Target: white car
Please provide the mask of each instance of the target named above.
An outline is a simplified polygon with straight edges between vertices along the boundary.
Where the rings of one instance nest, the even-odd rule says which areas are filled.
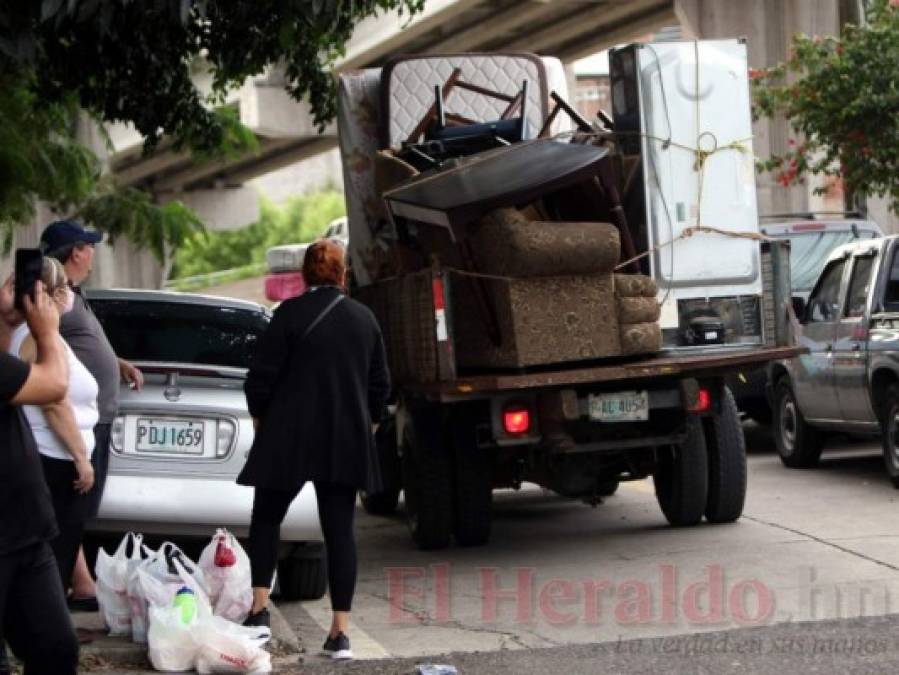
[[[235,484],[235,479],[245,463],[254,434],[242,386],[257,341],[271,320],[269,310],[255,303],[197,295],[166,292],[114,290],[89,292],[89,301],[117,354],[135,363],[145,373],[145,387],[138,392],[123,384],[119,414],[113,423],[109,474],[95,530],[118,532],[137,531],[168,536],[211,536],[217,527],[226,527],[242,538],[248,532],[254,489]],[[281,595],[288,599],[321,598],[326,590],[326,569],[314,487],[308,483],[292,505],[281,528],[282,548],[278,574]]]

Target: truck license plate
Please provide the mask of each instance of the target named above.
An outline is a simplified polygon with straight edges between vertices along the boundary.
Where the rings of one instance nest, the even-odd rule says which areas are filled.
[[[138,418],[137,423],[137,437],[136,448],[138,452],[160,452],[184,454],[202,454],[204,449],[204,425],[202,421],[188,421],[164,419]]]
[[[589,395],[589,417],[593,420],[609,422],[647,421],[649,416],[649,402],[648,391],[638,391],[619,392],[611,394]]]

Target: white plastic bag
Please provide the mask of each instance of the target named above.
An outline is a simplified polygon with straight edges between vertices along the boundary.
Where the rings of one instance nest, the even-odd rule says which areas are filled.
[[[197,659],[198,648],[190,625],[185,625],[182,621],[182,612],[180,607],[164,607],[150,606],[149,611],[148,652],[150,661],[156,670],[168,672],[181,672],[193,670]]]
[[[146,569],[146,564],[138,567],[137,575],[148,603],[149,628],[147,633],[148,653],[152,664],[157,670],[169,672],[180,672],[192,670],[196,665],[199,645],[195,631],[200,624],[212,618],[211,607],[205,591],[176,557],[173,562],[178,583],[164,582],[153,577]],[[180,586],[186,586],[194,592],[197,608],[196,615],[190,624],[184,624],[182,609],[173,605],[173,598]]]
[[[126,590],[131,616],[131,628],[132,640],[137,643],[146,643],[148,622],[148,600],[153,599],[156,605],[167,606],[179,588],[185,584],[169,563],[173,559],[180,560],[196,574],[200,574],[195,566],[174,543],[164,542],[158,551],[154,552],[142,545],[142,559],[129,561],[126,579]],[[142,581],[140,575],[141,570],[146,578]],[[202,584],[202,575],[197,582]],[[158,585],[150,582],[157,581]]]
[[[210,599],[212,603],[214,614],[241,624],[249,614],[253,600],[250,560],[245,551],[235,537],[226,529],[218,529],[210,543],[202,552],[198,563],[208,587]]]
[[[141,567],[155,554],[152,550],[141,544],[141,558],[129,560],[126,573],[126,592],[131,618],[131,628],[132,640],[136,643],[146,643],[148,626],[148,603],[146,594],[140,582],[139,573]],[[164,603],[156,604],[169,604],[172,598],[168,598]]]
[[[175,568],[175,563],[178,562],[186,573],[195,579],[198,584],[203,588],[204,592],[208,597],[209,589],[202,571],[176,544],[169,542],[163,542],[158,551],[153,554],[143,563],[142,568],[160,581],[174,583],[179,582],[181,578]]]
[[[127,577],[129,562],[141,560],[142,535],[129,532],[122,540],[118,548],[112,556],[108,555],[103,548],[99,548],[95,569],[97,580],[97,598],[101,614],[112,636],[130,635],[131,631],[131,613],[127,595]]]
[[[196,668],[198,673],[272,673],[271,656],[262,646],[271,639],[270,629],[260,627],[244,627],[218,616],[211,616],[198,621],[193,629],[195,641],[198,646]]]

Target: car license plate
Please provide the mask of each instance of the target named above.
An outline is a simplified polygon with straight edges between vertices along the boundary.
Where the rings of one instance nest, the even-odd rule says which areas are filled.
[[[188,421],[164,419],[138,418],[137,423],[137,434],[136,451],[141,452],[162,452],[184,454],[202,454],[204,449],[204,423],[200,421]]]
[[[607,422],[647,421],[649,416],[649,399],[647,391],[630,391],[611,394],[589,395],[589,415],[592,420]]]

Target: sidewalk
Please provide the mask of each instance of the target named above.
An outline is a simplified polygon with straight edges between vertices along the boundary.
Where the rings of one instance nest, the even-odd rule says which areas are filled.
[[[155,672],[148,659],[146,645],[136,644],[126,637],[109,637],[104,627],[102,619],[98,613],[79,613],[72,616],[79,633],[90,635],[92,642],[82,645],[79,673],[126,673],[131,674]],[[274,672],[288,672],[297,665],[299,657],[303,649],[298,637],[276,606],[269,606],[272,622],[272,639],[267,647],[273,656]]]

